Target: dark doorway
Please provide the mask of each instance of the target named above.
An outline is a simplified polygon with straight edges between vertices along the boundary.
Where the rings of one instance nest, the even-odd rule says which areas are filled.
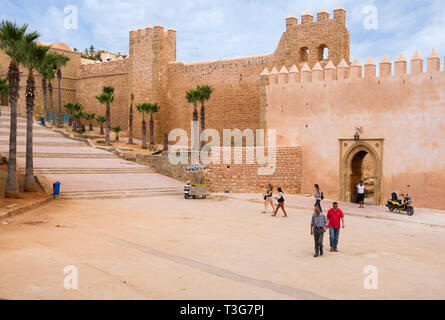
[[[351,163],[351,197],[350,201],[354,203],[358,202],[357,201],[357,186],[363,178],[363,161],[368,154],[366,151],[359,151],[354,157]]]

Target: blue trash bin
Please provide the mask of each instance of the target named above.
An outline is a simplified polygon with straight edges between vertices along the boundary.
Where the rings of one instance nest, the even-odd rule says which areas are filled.
[[[43,126],[45,126],[45,118],[43,117],[40,118],[41,124]]]
[[[57,181],[57,183],[56,181],[53,185],[53,195],[55,199],[60,193],[60,187],[61,183]]]

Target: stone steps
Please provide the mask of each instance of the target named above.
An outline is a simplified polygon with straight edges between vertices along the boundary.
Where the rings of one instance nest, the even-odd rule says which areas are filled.
[[[33,154],[34,158],[80,158],[101,159],[107,159],[111,158],[115,159],[116,157],[112,154],[102,154],[80,153],[46,153],[34,152]],[[17,152],[16,158],[24,158],[26,157],[26,153],[24,152]]]
[[[33,140],[33,146],[39,146],[60,147],[82,147],[87,146],[87,144],[82,142],[77,141],[63,142],[41,142]],[[24,146],[26,145],[26,141],[21,140],[17,140],[16,145],[19,146]],[[0,145],[8,145],[9,147],[9,141],[1,141],[0,139]]]
[[[143,167],[139,168],[35,168],[34,171],[36,174],[47,175],[63,175],[84,174],[123,174],[146,173],[154,173],[156,172],[149,167]]]
[[[61,192],[60,196],[57,197],[57,199],[64,200],[84,200],[107,199],[139,198],[153,197],[166,196],[170,196],[175,195],[179,196],[183,195],[183,188],[149,188],[147,189],[138,189],[116,190],[104,190],[82,191]]]

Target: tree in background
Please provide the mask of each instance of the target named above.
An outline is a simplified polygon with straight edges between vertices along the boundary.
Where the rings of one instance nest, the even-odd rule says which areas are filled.
[[[35,191],[35,180],[33,166],[33,120],[35,97],[36,93],[34,71],[39,67],[45,64],[46,56],[50,48],[49,46],[42,46],[35,43],[34,40],[28,42],[29,38],[24,40],[22,49],[24,53],[22,61],[23,66],[28,70],[28,76],[26,88],[26,104],[27,122],[26,153],[26,165],[25,182],[24,191]]]
[[[93,127],[92,123],[95,119],[96,114],[94,113],[85,113],[85,115],[84,115],[86,120],[88,121],[89,125],[89,131],[93,131]]]
[[[17,165],[16,161],[17,141],[17,102],[19,98],[20,84],[20,77],[19,64],[23,58],[23,42],[25,41],[30,42],[38,38],[39,34],[36,32],[27,33],[28,25],[19,26],[15,23],[3,20],[0,25],[0,47],[10,58],[10,62],[8,72],[9,95],[10,109],[10,133],[9,150],[8,173],[5,197],[18,197],[19,191],[17,180]]]
[[[7,78],[0,78],[0,101],[5,98],[8,98],[9,96],[9,85],[7,81]]]
[[[160,106],[156,103],[153,104],[149,103],[150,122],[150,145],[154,146],[154,122],[153,115],[159,112],[160,108]]]
[[[134,118],[133,111],[134,98],[135,98],[133,92],[130,97],[131,98],[131,102],[129,110],[129,121],[128,126],[129,130],[128,143],[129,145],[134,144],[133,139],[133,116]]]
[[[208,85],[202,85],[204,86],[199,86],[197,87],[198,95],[198,99],[201,104],[201,119],[200,117],[201,125],[201,133],[205,131],[205,102],[209,100],[213,92],[213,88]],[[205,144],[205,140],[201,140],[201,148],[203,148]]]
[[[112,87],[103,87],[103,92],[98,96],[96,98],[101,104],[105,104],[106,106],[106,138],[105,145],[107,146],[111,146],[110,136],[111,122],[111,104],[114,100],[114,88]]]
[[[58,119],[58,126],[59,128],[63,127],[63,116],[62,112],[61,91],[61,87],[62,73],[61,68],[67,64],[70,59],[64,55],[63,55],[58,54],[57,58],[55,61],[56,72],[58,81],[58,102],[59,106]]]
[[[111,128],[113,129],[112,130],[116,135],[115,141],[119,141],[119,137],[118,135],[121,131],[121,127],[119,126],[115,126]]]
[[[149,113],[150,111],[150,104],[148,103],[141,103],[136,106],[137,110],[142,114],[142,149],[147,149],[146,136],[147,134],[146,130],[147,131],[145,119],[145,114]]]
[[[96,120],[100,126],[100,135],[104,135],[104,130],[103,125],[106,121],[106,117],[102,116],[98,116],[96,119]]]
[[[199,91],[195,89],[191,89],[186,92],[186,100],[193,105],[193,140],[193,149],[194,151],[198,151],[199,147],[199,128],[197,125],[198,119],[198,115],[197,104],[199,100],[199,95],[200,97]]]

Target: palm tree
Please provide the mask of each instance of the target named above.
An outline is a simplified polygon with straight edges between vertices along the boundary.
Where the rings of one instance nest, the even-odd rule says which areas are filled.
[[[8,72],[9,93],[10,111],[10,133],[9,150],[8,173],[6,188],[6,197],[18,197],[19,191],[17,180],[16,164],[17,136],[17,102],[19,98],[20,82],[20,77],[19,64],[23,58],[23,45],[24,41],[29,42],[36,40],[39,36],[38,32],[26,33],[28,27],[27,23],[20,27],[15,23],[3,20],[0,25],[0,47],[10,58],[10,62]]]
[[[70,59],[64,55],[59,54],[57,59],[55,61],[55,66],[57,70],[58,88],[58,102],[59,106],[58,121],[58,127],[61,128],[63,127],[63,116],[62,112],[61,91],[61,86],[62,74],[61,67],[65,66]]]
[[[213,92],[213,88],[208,85],[204,85],[202,86],[198,86],[197,89],[198,93],[199,91],[198,99],[201,104],[201,119],[200,117],[201,125],[201,132],[205,132],[205,105],[204,107],[205,102],[209,100]],[[205,144],[205,140],[201,140],[201,148],[203,148]]]
[[[129,131],[128,143],[126,144],[134,144],[133,139],[133,107],[134,99],[135,97],[133,93],[131,95],[131,102],[129,110],[129,121],[128,125]]]
[[[111,112],[110,108],[111,104],[114,100],[114,88],[112,87],[103,87],[103,92],[98,96],[96,96],[96,98],[101,104],[105,104],[106,106],[106,143],[105,141],[106,146],[111,146],[110,138],[111,118]]]
[[[72,129],[73,131],[77,131],[80,126],[80,119],[82,118],[83,112],[83,106],[79,103],[75,102],[77,103],[70,102],[65,105],[65,107],[67,111],[70,116],[70,120],[72,120]]]
[[[195,89],[190,89],[190,90],[186,92],[186,100],[193,105],[193,150],[196,151],[199,149],[199,134],[198,130],[199,130],[198,126],[196,124],[198,120],[198,117],[197,104],[199,100],[199,95],[200,97],[199,91]]]
[[[103,135],[104,133],[103,125],[106,121],[106,117],[102,116],[98,116],[96,119],[96,120],[100,125],[100,135]]]
[[[45,63],[46,56],[50,48],[51,47],[39,45],[32,41],[33,42],[25,42],[23,47],[24,55],[22,61],[22,63],[28,72],[28,76],[26,90],[26,102],[27,124],[26,153],[26,158],[25,191],[35,191],[35,180],[33,166],[33,119],[35,95],[36,88],[35,87],[35,83],[34,72],[37,68]]]
[[[91,45],[89,49],[90,55],[92,56],[95,51],[95,49],[93,45]]]
[[[149,104],[150,122],[150,145],[154,145],[154,126],[153,115],[160,111],[160,106],[156,103],[153,104]]]
[[[118,135],[121,131],[121,127],[119,126],[114,126],[113,128],[112,126],[112,131],[117,134],[116,135],[115,141],[119,141],[119,137]]]
[[[9,96],[9,84],[8,86],[7,78],[0,78],[0,100],[1,102],[3,98],[8,98]]]
[[[73,117],[76,124],[74,129],[73,127],[73,131],[80,133],[83,132],[81,121],[83,119],[84,119],[85,114],[82,110],[83,108],[83,106],[81,110],[75,110],[73,114]]]
[[[150,108],[151,108],[149,103],[141,103],[143,104],[138,104],[136,107],[139,112],[142,113],[142,149],[147,149],[146,136],[146,129],[145,114],[150,112]]]
[[[51,52],[46,55],[45,63],[41,67],[39,71],[43,78],[42,83],[44,98],[44,110],[46,107],[46,82],[48,82],[48,88],[50,104],[51,118],[51,125],[55,126],[55,115],[54,108],[53,91],[52,80],[56,77],[57,62],[60,58],[61,55],[55,52]],[[45,110],[47,116],[48,118],[48,114],[46,110]],[[48,120],[49,123],[49,119]]]
[[[92,123],[95,119],[96,114],[94,113],[85,113],[84,118],[85,116],[85,118],[89,123],[89,131],[93,131],[93,127]]]

